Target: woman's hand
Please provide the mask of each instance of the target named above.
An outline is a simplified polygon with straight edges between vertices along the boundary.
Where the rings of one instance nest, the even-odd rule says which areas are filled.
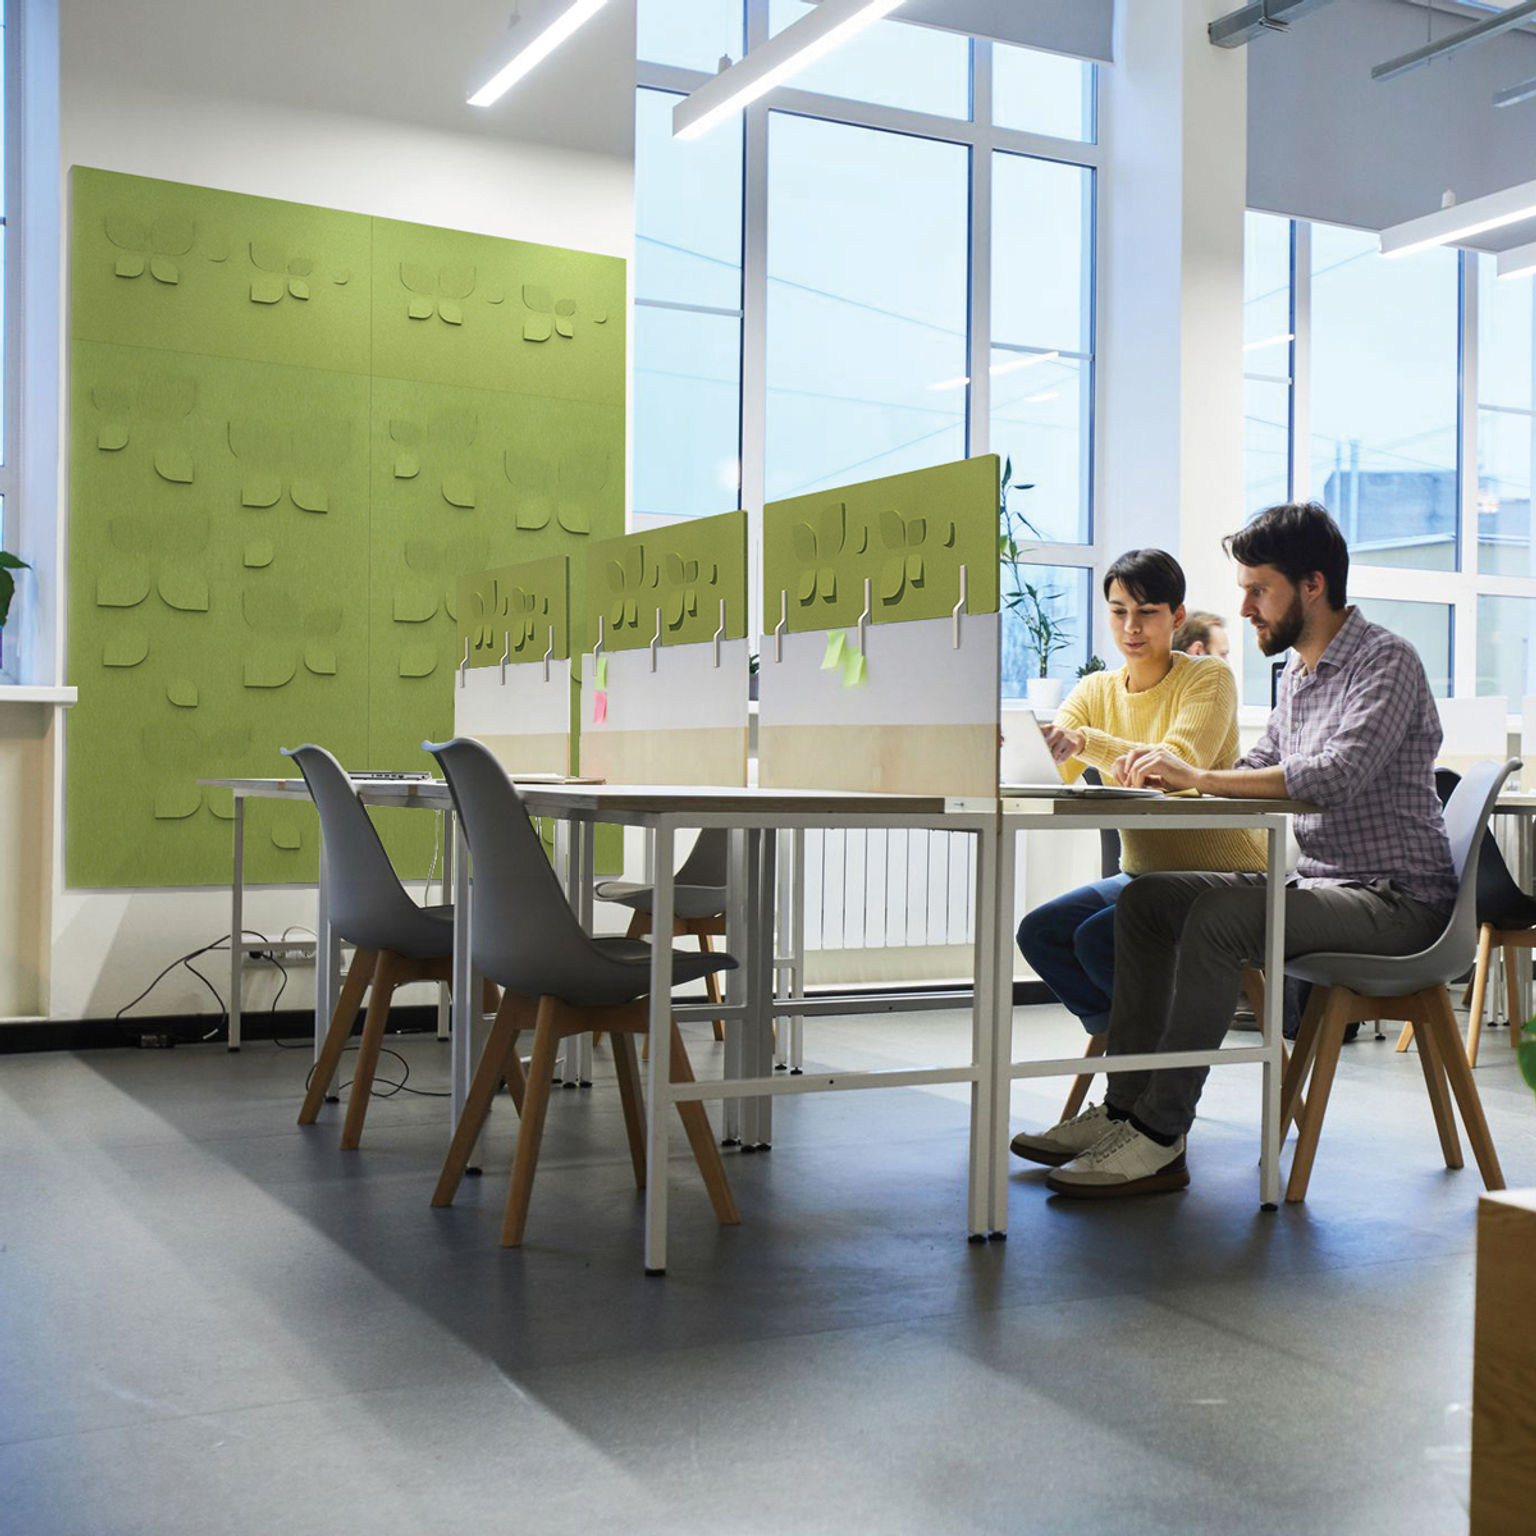
[[[1082,732],[1067,728],[1059,728],[1048,725],[1043,727],[1043,732],[1054,762],[1059,765],[1082,752],[1085,742]]]
[[[1121,785],[1134,788],[1153,788],[1169,791],[1197,788],[1200,772],[1164,746],[1135,747],[1116,760],[1111,771]]]

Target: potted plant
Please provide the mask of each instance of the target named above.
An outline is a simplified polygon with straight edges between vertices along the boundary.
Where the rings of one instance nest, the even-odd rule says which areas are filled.
[[[28,563],[4,550],[0,550],[0,647],[3,647],[3,630],[8,617],[15,590],[15,580],[13,572],[19,569],[30,569]],[[3,659],[3,648],[0,648],[0,659]]]
[[[1077,670],[1077,676],[1080,680],[1094,673],[1107,670],[1105,661],[1098,655],[1094,654],[1089,657],[1088,661]]]
[[[1010,492],[1031,490],[1034,484],[1015,480],[1010,456],[1003,465],[999,504],[999,556],[1004,572],[1012,579],[1001,582],[1004,607],[1018,617],[1023,626],[1028,648],[1036,658],[1039,674],[1028,679],[1027,696],[1032,707],[1053,710],[1061,701],[1062,681],[1047,676],[1052,658],[1071,644],[1071,631],[1055,616],[1052,606],[1063,595],[1058,591],[1044,589],[1025,579],[1027,539],[1042,537],[1032,523],[1009,504]]]

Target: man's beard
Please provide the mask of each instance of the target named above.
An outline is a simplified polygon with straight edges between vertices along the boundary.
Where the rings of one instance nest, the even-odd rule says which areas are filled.
[[[1291,606],[1279,621],[1270,628],[1266,638],[1259,638],[1260,649],[1265,656],[1273,656],[1293,647],[1301,635],[1304,625],[1304,612],[1299,591],[1294,594]]]

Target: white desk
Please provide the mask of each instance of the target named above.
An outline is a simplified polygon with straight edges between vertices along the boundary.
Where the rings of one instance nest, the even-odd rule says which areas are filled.
[[[1182,797],[1150,798],[1083,797],[1029,798],[1010,796],[1005,785],[1002,790],[995,955],[1000,969],[992,988],[1006,1003],[999,1011],[994,1057],[1000,1065],[993,1078],[989,1219],[993,1233],[1005,1233],[1007,1216],[1009,1100],[1012,1081],[1026,1077],[1075,1076],[1085,1068],[1082,1057],[1013,1061],[1011,1002],[1015,843],[1021,831],[1146,828],[1263,831],[1268,837],[1268,861],[1265,946],[1267,975],[1278,979],[1284,968],[1270,961],[1284,954],[1284,892],[1287,824],[1292,815],[1318,809],[1305,803],[1275,800]],[[1260,1196],[1262,1208],[1275,1209],[1280,1197],[1280,1095],[1283,1060],[1282,1012],[1283,986],[1267,985],[1260,1046],[1205,1051],[1096,1057],[1092,1070],[1146,1070],[1259,1063],[1263,1067]]]

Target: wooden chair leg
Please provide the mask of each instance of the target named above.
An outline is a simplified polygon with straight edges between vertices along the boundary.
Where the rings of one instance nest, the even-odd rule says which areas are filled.
[[[554,999],[540,998],[533,1050],[501,1237],[502,1247],[518,1247],[523,1240],[533,1179],[535,1174],[560,1038]]]
[[[1298,1121],[1298,1138],[1285,1197],[1288,1203],[1299,1203],[1305,1199],[1342,1043],[1348,1011],[1348,995],[1342,988],[1329,988],[1327,1002],[1317,1023],[1313,1062],[1306,1112]],[[1303,1054],[1298,1036],[1298,1049],[1293,1058],[1293,1065]]]
[[[396,957],[387,950],[379,953],[375,968],[370,999],[356,1060],[352,1085],[348,1101],[341,1142],[342,1150],[355,1150],[359,1145],[369,1104],[372,1086],[393,995],[397,985]]]
[[[694,1100],[676,1105],[719,1223],[728,1226],[740,1224],[740,1217],[732,1195],[720,1155],[718,1145],[702,1101]],[[680,1030],[674,1020],[671,1025],[672,1037],[671,1080],[675,1083],[688,1083],[695,1080]]]
[[[1080,1074],[1075,1078],[1061,1115],[1063,1122],[1071,1119],[1080,1112],[1095,1073],[1089,1072]],[[1107,1046],[1107,1030],[1089,1035],[1084,1055],[1086,1059],[1104,1056]]]
[[[516,1044],[520,1029],[526,1022],[527,1000],[509,992],[501,1002],[478,1064],[431,1201],[433,1208],[451,1205],[472,1151],[488,1117],[494,1097],[504,1077],[513,1071],[520,1086],[512,1092],[520,1112],[524,1095],[521,1089],[521,1067],[517,1060]]]
[[[1406,1000],[1406,1006],[1417,1015],[1420,1060],[1446,1167],[1459,1170],[1464,1164],[1446,1077],[1446,1068],[1441,1059],[1439,1033],[1434,1027],[1429,1011],[1435,1004],[1424,995]],[[1460,1055],[1459,1035],[1455,1045],[1456,1055]]]
[[[722,995],[717,974],[710,972],[704,978],[708,999],[717,1006],[722,1003]],[[697,936],[701,951],[705,953],[713,953],[710,934],[700,931]],[[720,1042],[724,1041],[724,1020],[716,1017],[713,1021],[713,1032],[715,1041]]]
[[[1405,1053],[1415,1038],[1415,1027],[1411,1022],[1404,1024],[1398,1038],[1395,1048],[1396,1053]]]
[[[494,1015],[499,1011],[501,996],[500,992],[495,983],[486,978],[482,978],[482,1009],[485,1015]]]
[[[332,1082],[349,1038],[365,991],[371,982],[378,957],[376,951],[358,950],[348,971],[298,1117],[299,1125],[313,1124]]]
[[[1491,925],[1484,924],[1480,926],[1478,950],[1469,1009],[1469,1023],[1466,1050],[1468,1061],[1472,1067],[1476,1067],[1485,1007],[1488,975],[1491,964],[1493,929]],[[1512,1036],[1518,1040],[1518,1032],[1512,1026]]]
[[[1283,1144],[1292,1124],[1300,1124],[1307,1111],[1303,1090],[1316,1051],[1320,1028],[1331,994],[1331,989],[1314,986],[1298,1028],[1297,1038],[1282,1076],[1280,1140]]]
[[[1487,1189],[1493,1191],[1505,1189],[1505,1182],[1470,1067],[1460,1049],[1460,1041],[1449,996],[1443,987],[1436,990],[1431,1003],[1431,1015],[1443,1065],[1477,1163]]]
[[[1507,1018],[1513,1044],[1518,1045],[1521,1029],[1519,984],[1518,973],[1520,949],[1516,946],[1507,944],[1503,947],[1503,966],[1506,986]]]
[[[633,1034],[620,1031],[613,1034],[614,1063],[635,1179],[637,1188],[644,1189],[646,1182],[646,1144],[644,1107]]]

